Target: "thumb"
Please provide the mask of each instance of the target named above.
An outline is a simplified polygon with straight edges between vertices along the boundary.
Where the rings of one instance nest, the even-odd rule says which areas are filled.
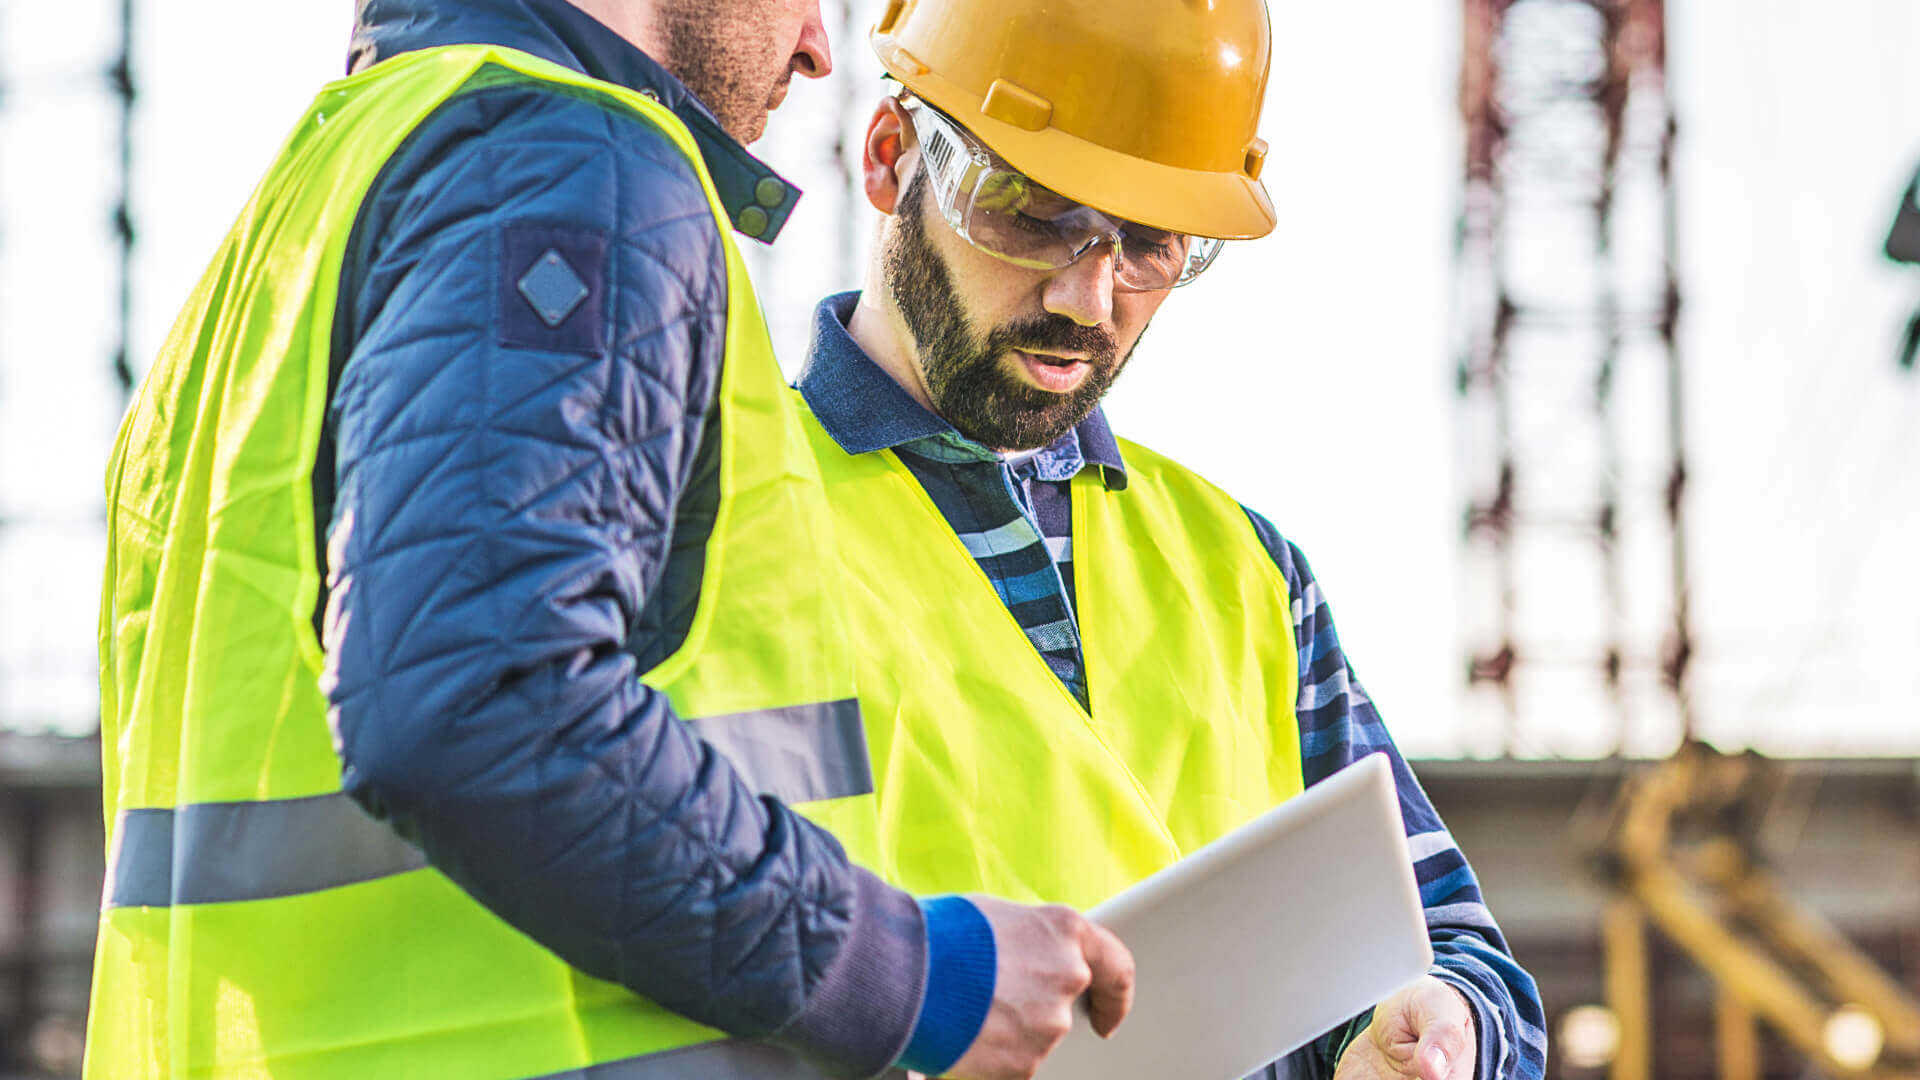
[[[1447,1080],[1452,1062],[1448,1051],[1441,1043],[1438,1030],[1430,1026],[1421,1036],[1415,1049],[1414,1058],[1415,1067],[1422,1080]]]
[[[1104,1038],[1110,1036],[1131,1009],[1134,995],[1135,970],[1131,952],[1110,930],[1088,921],[1084,923],[1082,951],[1092,973],[1087,993],[1089,1018],[1095,1032]]]

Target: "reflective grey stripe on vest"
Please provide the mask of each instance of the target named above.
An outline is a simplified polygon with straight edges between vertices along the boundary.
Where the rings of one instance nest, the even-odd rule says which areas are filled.
[[[534,1080],[715,1080],[823,1080],[823,1074],[785,1051],[757,1043],[735,1040],[720,1040],[542,1076]],[[883,1075],[883,1080],[906,1080],[905,1071],[891,1070]]]
[[[295,799],[189,805],[181,808],[131,809],[119,814],[103,897],[103,907],[160,906],[257,900],[316,892],[421,869],[427,864],[423,855],[342,793]],[[874,786],[857,700],[847,700],[732,714],[688,721],[695,731],[726,755],[754,790],[796,803],[872,793]]]
[[[343,793],[287,800],[196,804],[174,809],[132,809],[120,814],[104,891],[104,907],[159,906],[255,900],[308,893],[417,870],[427,865],[424,856],[385,825],[372,819]]]
[[[725,754],[752,789],[793,804],[873,793],[874,785],[859,705],[855,698],[837,701],[700,718],[687,721],[700,736]]]

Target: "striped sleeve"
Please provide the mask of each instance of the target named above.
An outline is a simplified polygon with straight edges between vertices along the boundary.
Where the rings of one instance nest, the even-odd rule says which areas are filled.
[[[1304,782],[1310,786],[1369,753],[1384,752],[1391,761],[1435,959],[1432,974],[1459,990],[1472,1007],[1478,1036],[1477,1077],[1481,1080],[1539,1080],[1545,1072],[1546,1042],[1543,1011],[1534,980],[1515,960],[1480,892],[1476,876],[1389,735],[1340,646],[1328,606],[1303,554],[1264,518],[1249,509],[1248,517],[1289,584],[1300,677],[1296,714],[1299,726]],[[1330,1077],[1345,1047],[1366,1027],[1371,1011],[1333,1030],[1289,1059],[1278,1075]]]

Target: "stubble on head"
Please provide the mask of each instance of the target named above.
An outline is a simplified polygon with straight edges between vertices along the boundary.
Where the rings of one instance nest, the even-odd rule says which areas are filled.
[[[787,43],[779,41],[777,11],[763,0],[662,0],[659,15],[665,53],[660,62],[705,104],[729,135],[743,144],[754,142],[765,132],[769,114],[793,76]]]
[[[997,451],[1021,451],[1045,447],[1085,419],[1097,406],[1132,354],[1117,356],[1117,341],[1109,331],[1048,312],[1002,325],[982,335],[974,330],[948,269],[926,234],[925,204],[929,187],[924,170],[914,174],[895,209],[894,224],[883,250],[882,266],[888,291],[912,335],[926,391],[936,412],[966,438]],[[1063,394],[1029,385],[1004,369],[1000,360],[1015,349],[1061,350],[1087,354],[1091,369],[1079,386]]]

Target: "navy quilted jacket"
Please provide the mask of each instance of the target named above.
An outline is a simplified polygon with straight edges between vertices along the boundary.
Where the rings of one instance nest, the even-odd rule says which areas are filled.
[[[913,899],[849,863],[836,840],[773,800],[759,798],[635,676],[677,646],[689,623],[717,495],[714,398],[724,343],[727,281],[719,238],[699,182],[682,154],[644,120],[579,95],[517,83],[461,92],[414,133],[377,179],[350,237],[334,333],[334,386],[314,485],[330,575],[323,619],[333,723],[348,793],[425,850],[432,863],[487,907],[574,965],[735,1035],[771,1038],[835,1074],[869,1075],[894,1062],[913,1031],[928,965],[923,915]],[[403,51],[464,42],[504,44],[657,96],[693,129],[726,206],[738,216],[773,178],[787,193],[764,232],[777,233],[797,195],[723,133],[706,109],[658,65],[561,0],[364,0],[353,46],[356,69]],[[565,258],[564,287],[539,299],[571,313],[555,328],[516,287],[529,260],[550,249]]]

